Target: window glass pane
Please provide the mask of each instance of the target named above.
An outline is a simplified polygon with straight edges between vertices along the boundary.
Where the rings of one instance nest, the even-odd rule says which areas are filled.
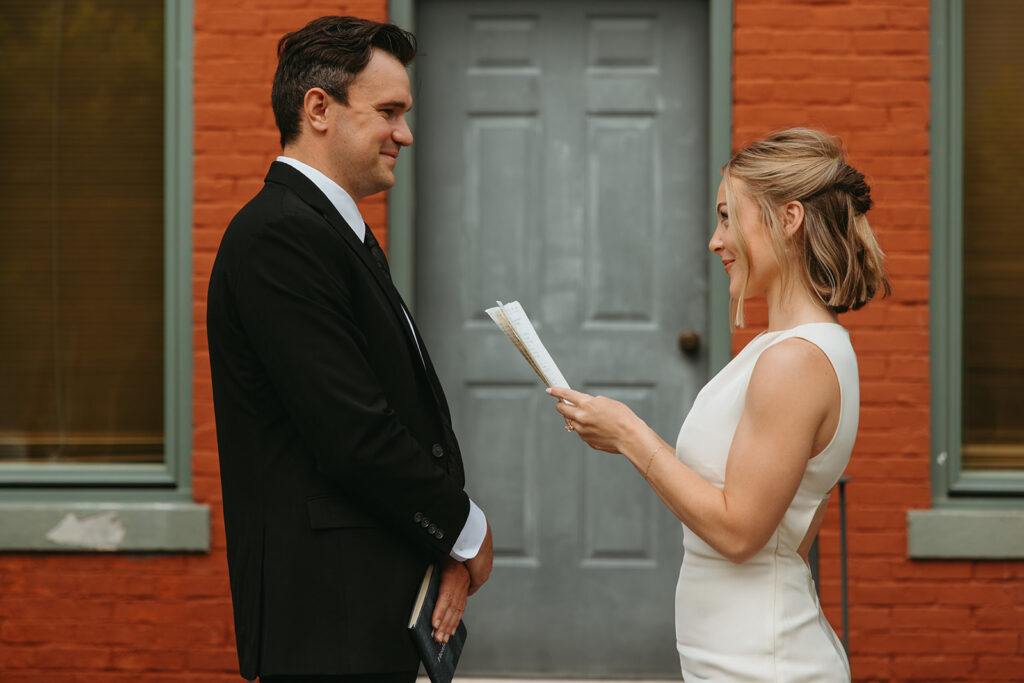
[[[1024,3],[1014,0],[972,0],[964,3],[964,159],[963,440],[963,469],[1024,469],[1024,221],[1024,50],[1019,30],[1024,24]]]
[[[5,104],[0,109],[0,208],[0,457],[0,462],[151,462],[163,459],[163,115],[164,3],[145,0],[4,0],[0,7],[0,90]]]

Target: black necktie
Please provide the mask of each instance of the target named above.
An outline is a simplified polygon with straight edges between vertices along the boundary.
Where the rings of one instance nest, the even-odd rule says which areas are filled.
[[[377,265],[386,276],[390,279],[390,271],[386,256],[378,243],[369,227],[365,225],[364,244],[368,249]]]

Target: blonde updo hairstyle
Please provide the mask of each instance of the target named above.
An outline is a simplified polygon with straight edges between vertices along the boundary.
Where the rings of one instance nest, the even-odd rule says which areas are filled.
[[[737,152],[722,170],[729,216],[735,221],[738,216],[733,179],[741,180],[749,197],[758,208],[760,222],[765,228],[774,256],[780,267],[781,281],[784,291],[798,280],[831,311],[838,313],[858,309],[871,300],[880,288],[888,296],[890,287],[883,270],[884,256],[865,216],[872,204],[869,187],[863,175],[847,163],[840,140],[815,129],[792,128],[769,135]],[[786,235],[784,206],[791,201],[799,201],[804,211],[803,226],[793,236]],[[743,300],[747,285],[745,280],[738,300],[734,301],[736,327],[743,327]],[[748,246],[741,229],[735,231],[739,256],[749,263]]]

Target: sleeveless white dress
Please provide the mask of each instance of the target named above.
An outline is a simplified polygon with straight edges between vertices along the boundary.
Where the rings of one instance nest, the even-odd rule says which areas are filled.
[[[815,344],[826,354],[836,372],[841,392],[841,411],[835,435],[823,451],[810,459],[797,492],[781,522],[764,548],[748,561],[737,565],[718,553],[684,525],[684,556],[676,592],[676,639],[684,681],[800,683],[850,682],[850,667],[842,645],[821,611],[810,571],[797,552],[820,505],[837,482],[849,460],[857,431],[859,412],[859,378],[856,358],[845,329],[833,323],[810,323],[786,330],[763,333],[753,340],[699,392],[677,438],[677,457],[713,485],[723,488],[729,449],[744,407],[745,396],[756,360],[765,349],[787,338],[799,337]]]

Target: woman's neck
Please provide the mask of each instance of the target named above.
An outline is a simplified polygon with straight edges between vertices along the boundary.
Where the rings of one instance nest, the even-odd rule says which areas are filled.
[[[818,322],[838,323],[837,315],[828,309],[804,287],[794,284],[786,296],[782,295],[777,288],[772,292],[767,292],[768,323],[768,331],[774,331],[790,329],[799,325]]]

